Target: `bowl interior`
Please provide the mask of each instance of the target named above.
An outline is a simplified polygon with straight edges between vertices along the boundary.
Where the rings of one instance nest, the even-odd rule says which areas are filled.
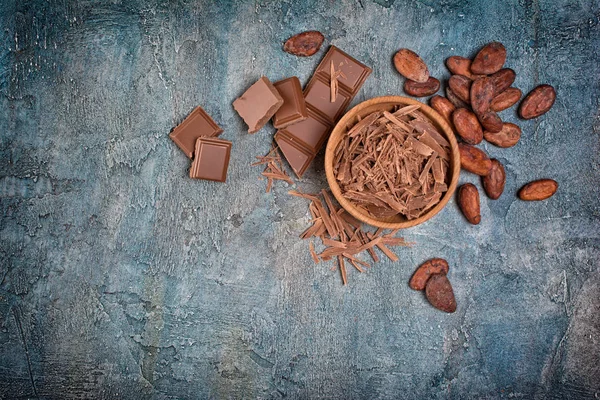
[[[342,207],[356,218],[367,224],[388,229],[398,229],[411,227],[419,224],[429,219],[438,213],[447,203],[453,194],[456,188],[460,171],[460,159],[457,142],[452,129],[443,117],[430,107],[416,100],[400,96],[385,96],[371,99],[359,104],[346,113],[337,124],[332,132],[327,144],[325,156],[325,168],[328,183],[333,194]],[[420,111],[428,117],[450,143],[450,165],[448,171],[448,190],[442,197],[439,203],[419,218],[409,220],[404,216],[399,214],[388,218],[377,219],[365,213],[342,196],[341,190],[333,173],[333,157],[335,149],[350,128],[358,121],[358,116],[362,118],[375,111],[392,111],[395,106],[416,105],[420,105]]]

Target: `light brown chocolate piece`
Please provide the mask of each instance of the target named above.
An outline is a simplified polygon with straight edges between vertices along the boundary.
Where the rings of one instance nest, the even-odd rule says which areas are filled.
[[[189,174],[191,178],[209,180],[221,182],[225,182],[226,179],[232,143],[228,141],[215,138],[201,137],[197,139],[195,149],[195,156]]]
[[[274,83],[275,88],[276,88],[284,101],[273,117],[273,126],[278,129],[281,129],[293,124],[300,122],[306,119],[308,114],[299,79],[294,76]]]
[[[244,120],[249,128],[248,133],[255,133],[263,127],[273,116],[284,103],[283,99],[277,90],[269,80],[269,79],[263,76],[255,83],[240,97],[233,102],[233,107]]]
[[[169,136],[186,155],[188,158],[192,158],[194,151],[197,138],[202,137],[216,137],[222,133],[223,129],[217,125],[209,115],[204,111],[202,107],[197,106],[188,117],[171,132]]]

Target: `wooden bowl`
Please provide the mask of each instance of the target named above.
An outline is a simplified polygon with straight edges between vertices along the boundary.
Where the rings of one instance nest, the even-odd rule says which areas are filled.
[[[416,100],[400,96],[383,96],[364,101],[353,108],[344,115],[334,128],[328,141],[325,154],[325,170],[328,183],[333,194],[342,207],[354,217],[365,223],[376,227],[388,229],[400,229],[412,227],[427,221],[443,209],[456,190],[460,169],[460,157],[457,142],[452,129],[443,117],[430,107]],[[363,117],[375,111],[391,111],[396,106],[405,106],[408,105],[419,105],[422,113],[426,115],[448,140],[451,146],[450,153],[450,166],[448,170],[450,181],[447,192],[443,195],[439,203],[423,215],[418,218],[410,220],[400,214],[383,219],[377,219],[363,212],[342,196],[340,188],[333,172],[333,162],[335,149],[348,130],[347,126],[352,126],[358,121],[357,116]]]

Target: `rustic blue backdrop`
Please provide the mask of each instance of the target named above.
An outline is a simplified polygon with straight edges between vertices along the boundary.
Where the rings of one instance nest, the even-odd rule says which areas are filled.
[[[566,398],[583,399],[600,397],[600,153],[599,148],[600,4],[599,0],[508,1],[454,0],[238,1],[234,2],[131,0],[81,1],[3,0],[0,11],[0,398],[299,398]],[[399,250],[400,262],[383,261],[363,275],[349,270],[349,286],[342,287],[338,273],[325,264],[312,265],[307,244],[297,237],[308,224],[307,202],[287,195],[288,185],[278,183],[273,193],[265,194],[259,168],[248,165],[269,149],[272,126],[250,136],[230,105],[261,74],[276,80],[296,74],[305,84],[327,47],[311,58],[297,58],[281,51],[284,39],[305,29],[321,29],[327,39],[374,69],[354,103],[379,95],[401,94],[402,80],[392,67],[392,56],[400,46],[415,49],[427,62],[434,77],[449,78],[442,61],[450,55],[473,55],[486,41],[501,40],[508,50],[507,65],[518,71],[516,86],[527,92],[540,82],[554,85],[559,95],[554,109],[536,121],[519,121],[512,110],[501,114],[505,120],[519,123],[525,133],[514,149],[483,148],[506,165],[508,180],[505,193],[498,202],[482,198],[482,224],[468,226],[453,201],[430,222],[401,233],[416,246]],[[190,180],[186,175],[189,162],[167,135],[196,105],[202,105],[225,130],[222,137],[234,142],[227,184]],[[430,307],[423,295],[406,286],[415,266],[433,256],[447,258],[458,303],[458,312],[449,316]],[[543,176],[558,180],[560,191],[548,201],[530,204],[516,200],[515,191],[526,182]],[[326,187],[321,156],[297,186],[308,192]],[[460,180],[480,184],[476,177],[466,173]]]

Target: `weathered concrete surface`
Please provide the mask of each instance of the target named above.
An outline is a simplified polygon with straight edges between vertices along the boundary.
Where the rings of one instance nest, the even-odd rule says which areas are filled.
[[[0,3],[0,207],[0,398],[9,398],[395,398],[598,398],[600,394],[600,223],[599,186],[600,4],[597,0],[515,1],[293,1],[210,2],[5,0]],[[442,60],[453,54],[469,55],[489,40],[501,40],[509,51],[508,65],[518,72],[516,85],[525,91],[544,81],[557,87],[558,100],[551,112],[536,121],[518,122],[525,130],[520,144],[509,151],[483,145],[484,149],[505,163],[508,174],[506,193],[499,201],[482,200],[482,225],[468,227],[453,202],[432,221],[403,233],[418,245],[400,252],[400,262],[382,262],[363,275],[350,271],[350,285],[342,288],[338,273],[321,264],[314,266],[298,234],[307,226],[306,201],[288,196],[285,184],[266,194],[251,161],[268,150],[272,128],[248,136],[230,102],[263,73],[273,80],[296,74],[305,83],[325,50],[312,58],[300,59],[281,52],[281,41],[306,28],[322,30],[328,39],[375,70],[354,103],[374,96],[401,93],[402,82],[391,66],[392,55],[400,46],[415,49],[426,59],[434,76],[448,78]],[[199,103],[225,128],[224,138],[235,142],[227,185],[187,179],[188,161],[166,135]],[[406,286],[415,265],[434,255],[448,258],[459,309],[453,316],[432,309],[421,294]],[[561,184],[557,195],[544,203],[523,203],[513,195],[525,181],[551,176]],[[317,163],[298,186],[308,191],[326,187],[322,167]],[[502,113],[505,120],[517,122],[513,111]],[[461,180],[480,183],[467,174]]]

